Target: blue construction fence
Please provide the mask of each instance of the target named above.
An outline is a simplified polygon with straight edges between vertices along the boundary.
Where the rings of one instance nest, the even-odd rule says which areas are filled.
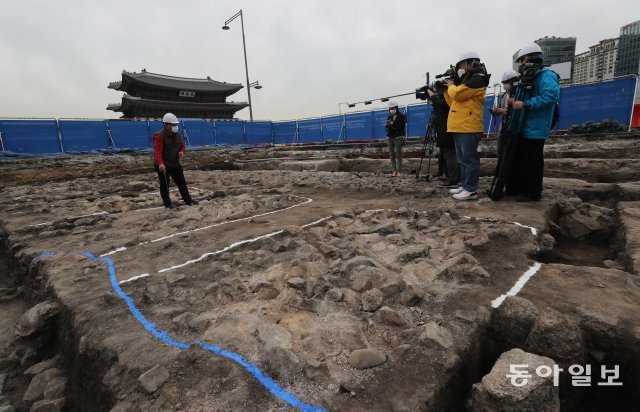
[[[385,123],[388,113],[387,108],[368,111],[288,121],[214,121],[187,119],[180,121],[179,128],[188,147],[195,148],[272,145],[313,144],[332,142],[370,142],[386,138]],[[152,135],[163,127],[161,121],[60,119],[0,119],[0,148],[2,152],[20,155],[46,155],[50,154],[99,152],[125,150],[149,150],[152,146]],[[630,125],[636,88],[636,78],[631,77],[586,85],[562,87],[559,108],[561,113],[556,130],[565,130],[588,121],[614,120],[624,125]],[[404,106],[399,109],[406,114],[408,138],[424,136],[432,106],[426,102]],[[489,111],[493,104],[494,96],[487,96],[484,115],[486,131],[491,133],[493,127]]]

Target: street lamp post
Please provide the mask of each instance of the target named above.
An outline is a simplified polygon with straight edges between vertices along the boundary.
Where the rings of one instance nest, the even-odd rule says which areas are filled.
[[[344,104],[345,105],[349,105],[349,103],[347,102],[340,102],[339,105],[339,114],[342,114],[341,110],[341,106]]]
[[[222,28],[224,30],[229,30],[230,28],[228,25],[229,23],[238,17],[240,17],[241,21],[243,44],[245,64],[246,80],[247,87],[248,99],[250,114],[250,120],[253,121],[252,107],[250,90],[251,88],[249,80],[246,47],[244,28],[242,10],[241,10],[233,16],[227,20]],[[258,87],[255,88],[258,89]]]

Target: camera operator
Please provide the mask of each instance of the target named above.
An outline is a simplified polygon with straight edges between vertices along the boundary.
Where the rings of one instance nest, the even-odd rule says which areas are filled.
[[[549,138],[553,120],[555,106],[559,99],[560,88],[558,75],[543,66],[543,55],[540,46],[534,43],[521,49],[516,60],[520,64],[519,71],[522,76],[521,83],[529,82],[533,85],[529,96],[523,101],[512,97],[507,100],[508,104],[515,110],[525,110],[524,120],[522,126],[521,137],[518,142],[512,174],[513,187],[512,194],[518,194],[517,201],[524,202],[537,201],[541,198],[544,164],[544,158],[543,153],[545,140]]]
[[[501,116],[503,116],[499,128],[501,132],[506,125],[507,117],[503,115],[507,113],[508,107],[507,100],[515,96],[515,88],[514,83],[517,83],[519,76],[515,70],[507,70],[502,77],[502,85],[505,92],[498,97],[498,105],[494,108],[490,109],[491,114],[497,119]],[[500,133],[499,136],[497,152],[498,159],[502,158],[504,151],[504,134]]]
[[[437,138],[437,145],[440,151],[439,158],[442,157],[444,162],[444,168],[447,172],[447,179],[439,184],[439,187],[448,188],[455,188],[459,187],[459,168],[456,157],[456,153],[454,139],[447,131],[447,123],[450,109],[443,95],[444,89],[444,85],[441,81],[435,83],[435,92],[430,89],[426,89],[432,104],[432,109],[434,112],[434,127]]]
[[[405,116],[399,111],[397,102],[393,101],[389,101],[389,115],[386,122],[386,129],[388,141],[388,145],[392,170],[392,176],[402,176],[402,147],[405,143]]]
[[[484,128],[483,114],[486,89],[489,82],[489,76],[477,53],[473,52],[466,52],[461,54],[455,67],[456,72],[453,80],[444,80],[447,90],[444,96],[450,108],[447,126],[447,131],[453,135],[455,144],[457,159],[460,169],[461,187],[450,190],[454,199],[463,201],[477,199],[477,191],[479,179],[480,161],[477,150]]]

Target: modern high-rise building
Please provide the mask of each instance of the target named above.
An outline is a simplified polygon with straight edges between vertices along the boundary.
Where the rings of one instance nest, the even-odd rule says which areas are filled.
[[[640,20],[620,27],[619,47],[616,65],[615,76],[634,75],[640,74]]]
[[[595,82],[612,79],[615,75],[616,63],[618,52],[618,38],[601,40],[597,45],[590,46],[589,51],[576,55],[574,59],[573,70],[573,83],[578,84]]]
[[[535,41],[541,48],[544,56],[544,61],[546,65],[551,65],[559,63],[568,62],[573,60],[575,53],[577,37],[569,37],[565,38],[552,36],[552,37],[546,36]]]
[[[565,38],[552,36],[552,37],[546,36],[535,41],[535,43],[541,47],[545,65],[553,65],[566,62],[572,62],[575,54],[577,37],[569,37]],[[514,68],[516,71],[518,66],[515,62],[518,52],[513,54]]]

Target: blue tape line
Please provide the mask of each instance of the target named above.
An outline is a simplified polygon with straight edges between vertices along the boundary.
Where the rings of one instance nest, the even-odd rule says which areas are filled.
[[[241,356],[213,345],[208,345],[196,340],[197,345],[214,354],[225,357],[239,364],[253,376],[261,384],[275,396],[290,405],[299,409],[304,412],[325,412],[326,408],[310,405],[304,403],[294,395],[281,387],[270,377],[264,373],[255,365],[248,362]],[[117,280],[115,268],[112,259],[99,257],[87,252],[78,252],[82,255],[94,261],[102,261],[108,264],[110,282],[114,290],[126,303],[130,311],[137,321],[148,331],[155,337],[163,342],[181,349],[187,349],[189,344],[171,339],[166,332],[161,331],[157,329],[156,325],[148,321],[135,305],[132,299],[121,288]],[[50,253],[43,253],[34,258],[34,261],[41,258],[54,256],[56,254]]]
[[[217,355],[225,357],[234,361],[243,367],[252,375],[267,389],[274,395],[294,407],[296,407],[305,412],[322,412],[326,411],[324,408],[306,404],[277,384],[272,378],[265,374],[255,365],[248,362],[241,356],[237,354],[212,345],[205,344],[197,340],[195,343],[205,349]]]
[[[34,257],[32,261],[35,262],[43,258],[50,257],[56,255],[53,253],[42,253]]]

